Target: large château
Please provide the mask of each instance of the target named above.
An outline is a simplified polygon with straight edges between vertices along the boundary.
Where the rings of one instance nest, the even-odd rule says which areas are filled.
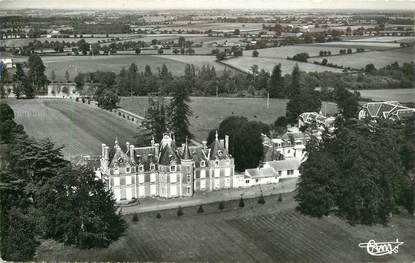
[[[163,138],[159,144],[152,140],[151,145],[146,147],[136,147],[126,142],[126,150],[122,150],[116,139],[114,149],[114,156],[110,158],[110,148],[102,143],[102,153],[100,167],[97,171],[97,175],[106,182],[107,186],[111,189],[117,202],[128,202],[138,198],[155,197],[165,198],[184,197],[190,197],[196,192],[210,191],[231,188],[233,187],[234,167],[234,161],[228,152],[229,137],[219,140],[217,133],[215,140],[208,147],[205,142],[200,146],[189,146],[187,142],[180,147],[176,146],[174,135],[164,134]]]

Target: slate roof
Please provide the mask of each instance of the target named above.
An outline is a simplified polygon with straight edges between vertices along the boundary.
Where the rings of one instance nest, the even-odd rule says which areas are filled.
[[[260,168],[246,169],[246,173],[247,173],[249,177],[254,178],[259,178],[274,177],[277,175],[271,167],[263,167],[265,168]]]
[[[299,169],[301,163],[299,159],[295,158],[290,158],[283,160],[273,161],[267,162],[267,165],[274,169],[275,172],[289,170],[294,170]]]
[[[211,143],[210,147],[211,151],[210,154],[210,158],[211,160],[220,159],[227,159],[228,157],[227,151],[220,141],[219,142],[217,131],[216,132],[216,136],[215,141]]]
[[[122,151],[121,147],[118,144],[118,140],[116,140],[114,148],[115,148],[115,153],[112,159],[109,167],[111,168],[116,167],[124,167],[128,165],[133,165],[128,155]]]

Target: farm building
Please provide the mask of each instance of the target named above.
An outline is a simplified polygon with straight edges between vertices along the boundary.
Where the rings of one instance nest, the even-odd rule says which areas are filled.
[[[335,117],[327,117],[321,114],[314,112],[305,112],[300,115],[298,119],[298,127],[300,128],[304,126],[309,125],[316,124],[319,130],[323,130],[327,128],[330,132],[334,130],[334,125]]]
[[[359,112],[359,119],[371,118],[372,119],[386,119],[399,120],[408,116],[415,114],[415,108],[410,108],[402,105],[397,101],[385,101],[383,102],[372,102],[364,104]]]
[[[97,176],[105,181],[109,189],[112,189],[116,202],[128,202],[137,198],[154,197],[168,198],[181,197],[190,197],[196,192],[210,191],[231,188],[233,187],[234,167],[234,160],[228,153],[228,136],[223,140],[219,140],[217,134],[215,140],[208,148],[206,144],[199,146],[188,146],[187,142],[181,147],[176,147],[174,136],[166,133],[160,143],[155,143],[153,139],[150,147],[136,147],[126,142],[126,151],[122,151],[116,139],[114,148],[115,152],[113,157],[109,158],[109,147],[103,144],[102,149],[101,165],[97,172]]]
[[[5,67],[3,68],[9,69],[13,68],[13,59],[9,58],[3,58],[0,60],[0,64],[2,64],[2,66],[0,66],[0,68]]]

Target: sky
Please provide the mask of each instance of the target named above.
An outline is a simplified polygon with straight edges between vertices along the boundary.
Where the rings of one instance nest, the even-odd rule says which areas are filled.
[[[248,0],[250,1],[242,0],[0,0],[0,9],[20,9],[27,8],[32,9],[36,8],[65,9],[157,9],[384,9],[392,9],[415,10],[415,0]]]

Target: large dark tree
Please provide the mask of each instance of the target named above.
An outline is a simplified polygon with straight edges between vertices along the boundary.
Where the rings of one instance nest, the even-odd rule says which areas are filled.
[[[344,118],[357,118],[357,116],[359,108],[358,97],[353,93],[347,90],[346,88],[342,87],[338,87],[335,91],[335,102],[336,102],[340,112]]]
[[[29,57],[28,61],[28,65],[29,69],[28,73],[28,77],[30,81],[37,90],[38,91],[44,91],[44,88],[48,81],[46,76],[45,73],[45,69],[46,69],[40,56],[35,54],[33,54]]]
[[[274,66],[270,79],[269,84],[269,94],[270,98],[283,98],[285,93],[284,86],[284,80],[281,73],[281,64],[277,64],[279,65]]]
[[[163,135],[167,130],[166,115],[164,103],[164,97],[158,97],[156,98],[149,98],[149,105],[146,112],[146,118],[144,123],[143,123],[146,128],[150,131],[150,136],[154,136],[154,138],[158,143],[163,137]],[[144,135],[142,131],[140,131],[140,135]]]
[[[169,111],[169,127],[172,132],[174,132],[177,144],[180,145],[186,141],[186,138],[190,139],[193,137],[189,129],[190,124],[189,117],[193,114],[188,104],[190,101],[188,90],[184,87],[186,87],[185,81],[181,80],[177,80],[173,85],[173,97],[171,100],[168,111]]]
[[[113,91],[109,89],[105,89],[104,91],[97,96],[98,106],[104,109],[109,110],[115,109],[117,106],[118,101],[119,103],[119,98],[117,94]]]
[[[296,63],[293,69],[291,76],[291,81],[288,88],[287,93],[288,97],[291,98],[292,98],[300,94],[301,90],[301,75],[298,64]]]
[[[315,91],[309,91],[303,90],[300,94],[295,96],[287,103],[286,112],[286,119],[288,123],[292,124],[296,123],[297,119],[299,115],[305,112],[319,112],[321,107],[321,101],[318,95]]]
[[[254,168],[258,166],[263,156],[262,133],[269,135],[269,126],[263,123],[254,121],[248,121],[247,118],[239,116],[231,116],[221,122],[218,129],[218,134],[222,139],[225,135],[229,135],[229,152],[233,157],[235,161],[235,169],[239,171],[243,171],[248,168]],[[215,137],[216,130],[211,130],[208,137],[208,144],[212,143]]]

